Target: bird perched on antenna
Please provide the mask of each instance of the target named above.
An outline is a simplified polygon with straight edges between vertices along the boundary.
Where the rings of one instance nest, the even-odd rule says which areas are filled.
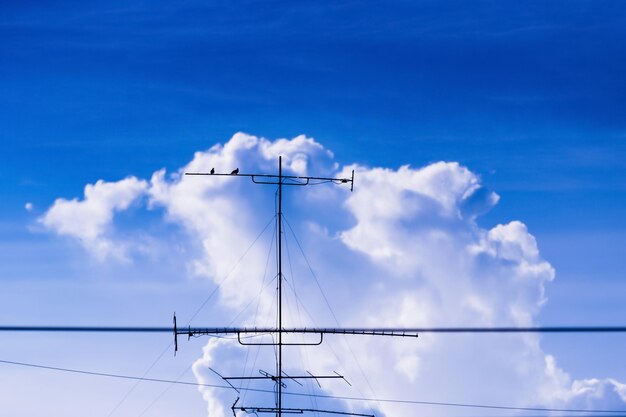
[[[231,172],[231,175],[237,175],[239,172],[239,168],[237,168]]]
[[[215,172],[215,168],[213,168],[210,170],[210,174],[213,175]]]

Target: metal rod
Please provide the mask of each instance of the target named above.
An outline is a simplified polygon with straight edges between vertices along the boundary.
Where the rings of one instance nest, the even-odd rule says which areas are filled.
[[[282,270],[282,186],[283,182],[282,169],[282,156],[279,156],[278,207],[277,219],[278,223],[278,256],[279,260],[278,267],[278,344],[278,367],[277,371],[278,385],[278,405],[277,416],[282,417],[282,335]]]
[[[343,178],[321,177],[304,176],[282,175],[279,172],[279,175],[265,174],[222,174],[214,173],[214,174],[198,172],[188,172],[184,175],[191,176],[220,176],[235,177],[233,176],[242,177],[253,177],[266,178],[289,179],[316,180],[323,181],[333,181],[350,182],[353,180],[350,178]],[[277,182],[272,184],[278,184]]]
[[[241,334],[246,332],[237,333],[238,342],[243,346],[277,346],[278,344],[274,342],[267,342],[247,343],[242,340]],[[282,346],[292,345],[293,346],[318,346],[322,344],[323,340],[323,333],[317,333],[320,337],[318,341],[314,342],[301,343],[297,343],[281,342]],[[277,330],[273,332],[264,333],[262,334],[275,333],[291,333],[288,331],[281,331],[277,329]]]
[[[312,379],[316,379],[315,380],[318,385],[320,389],[321,387],[321,385],[316,377],[307,370],[306,372],[312,377],[314,378]]]
[[[226,378],[224,377],[215,370],[213,368],[209,367],[209,369],[225,381],[231,387],[238,393],[240,393],[240,391],[233,385],[227,380],[230,378]]]
[[[297,376],[286,376],[284,377],[291,379],[344,379],[344,376],[331,375],[317,376],[311,375],[301,376],[303,375]],[[275,376],[268,375],[268,376],[233,377],[220,377],[225,380],[248,380],[271,379],[275,379]]]
[[[290,414],[302,414],[305,412],[311,412],[332,414],[341,415],[354,416],[371,417],[375,416],[372,414],[367,414],[348,412],[337,411],[320,409],[302,408],[286,408],[279,410],[271,408],[259,407],[237,407],[233,405],[232,409],[234,410],[249,411],[259,413],[268,413],[279,412],[283,411]]]
[[[173,322],[174,330],[173,328],[174,338],[174,354],[175,356],[178,349],[178,343],[177,338],[178,334],[177,323],[176,315],[174,312],[173,318]]]

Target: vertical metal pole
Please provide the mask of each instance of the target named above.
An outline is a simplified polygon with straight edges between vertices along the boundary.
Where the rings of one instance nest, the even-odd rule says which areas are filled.
[[[279,173],[278,196],[278,256],[279,260],[278,267],[278,367],[277,371],[278,391],[278,409],[277,416],[282,417],[282,156],[279,156]]]

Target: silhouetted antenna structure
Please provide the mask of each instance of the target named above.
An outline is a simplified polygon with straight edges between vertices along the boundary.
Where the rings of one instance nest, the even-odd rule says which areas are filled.
[[[354,187],[354,169],[349,178],[320,177],[308,176],[284,175],[282,169],[282,156],[279,156],[278,175],[270,174],[253,174],[243,173],[237,168],[229,174],[216,173],[214,167],[209,173],[195,172],[184,173],[189,176],[225,176],[243,178],[250,178],[255,184],[274,185],[278,187],[277,196],[278,200],[276,218],[278,231],[277,246],[278,270],[277,323],[276,327],[252,328],[248,327],[236,328],[196,328],[178,329],[174,317],[174,327],[175,347],[178,347],[177,335],[185,335],[189,338],[199,335],[224,335],[228,334],[237,335],[238,343],[248,346],[252,345],[259,346],[264,345],[276,347],[277,360],[275,374],[260,369],[258,376],[219,376],[232,387],[231,380],[261,380],[265,379],[273,381],[276,387],[276,403],[274,407],[250,407],[238,405],[239,397],[231,408],[235,416],[238,411],[257,414],[270,413],[280,417],[284,414],[301,414],[308,412],[369,417],[374,415],[312,408],[283,408],[282,396],[283,390],[286,386],[284,380],[290,380],[302,386],[301,380],[307,379],[314,380],[319,385],[322,379],[340,379],[349,384],[344,377],[336,372],[332,375],[315,375],[306,370],[306,375],[288,375],[283,370],[283,346],[308,346],[321,344],[325,334],[381,335],[382,336],[417,337],[417,333],[404,331],[398,332],[385,330],[349,328],[283,328],[283,303],[282,284],[283,280],[282,265],[282,194],[284,186],[303,186],[326,183],[341,184],[350,184],[350,192]],[[283,341],[283,335],[288,333],[315,334],[320,338],[313,341],[296,343]],[[272,342],[245,342],[241,335],[268,335],[272,335]]]
[[[342,178],[322,177],[306,176],[282,175],[282,157],[279,157],[279,175],[267,174],[250,174],[240,173],[238,168],[234,170],[229,174],[221,173],[216,173],[213,167],[210,173],[194,172],[189,172],[184,174],[188,176],[225,176],[230,177],[234,176],[250,178],[255,184],[278,185],[279,189],[279,205],[281,200],[282,186],[302,186],[325,183],[328,182],[338,184],[350,184],[350,190],[353,191],[354,179],[354,170],[352,170],[352,174],[350,178]],[[282,214],[280,210],[278,214]]]

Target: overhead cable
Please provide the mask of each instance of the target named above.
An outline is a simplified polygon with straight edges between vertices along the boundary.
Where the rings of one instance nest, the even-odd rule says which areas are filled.
[[[577,409],[557,408],[535,407],[523,407],[486,404],[478,404],[451,402],[427,401],[380,398],[372,398],[341,396],[318,394],[309,394],[290,392],[284,392],[285,395],[304,397],[311,397],[340,400],[353,401],[363,401],[387,403],[394,403],[414,405],[425,405],[451,407],[525,411],[557,412],[568,413],[576,413],[601,414],[605,417],[614,417],[606,414],[626,414],[626,409]],[[0,360],[0,363],[55,371],[72,373],[86,375],[152,382],[175,384],[199,387],[207,387],[225,389],[232,389],[229,385],[206,384],[194,382],[164,379],[160,378],[148,378],[129,375],[116,374],[50,366],[38,364],[5,360]],[[254,392],[273,393],[273,390],[248,388],[246,390]]]

